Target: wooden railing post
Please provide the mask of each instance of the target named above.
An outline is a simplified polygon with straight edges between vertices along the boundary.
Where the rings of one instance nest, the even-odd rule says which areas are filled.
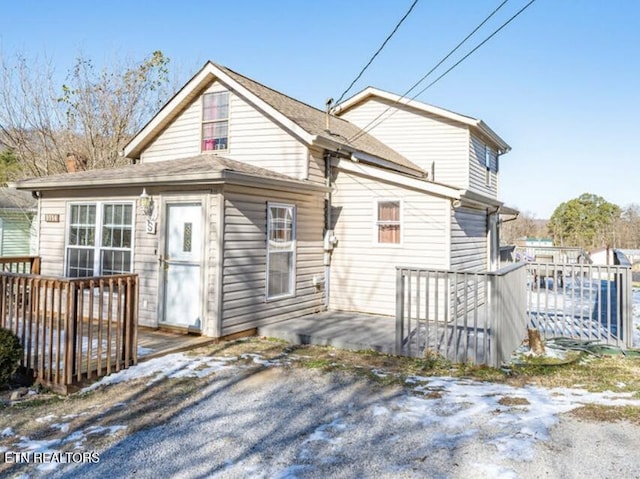
[[[404,272],[401,268],[397,268],[396,271],[396,348],[396,354],[401,354],[404,340],[404,301],[405,295]]]
[[[33,369],[39,381],[59,391],[65,391],[83,380],[121,370],[137,363],[138,279],[137,274],[127,274],[89,278],[71,278],[45,277],[34,274],[40,267],[39,260],[29,257],[21,257],[18,262],[15,258],[0,258],[0,325],[20,336],[24,349],[21,366]],[[90,294],[85,302],[84,295],[87,290]],[[87,320],[85,324],[85,309]]]

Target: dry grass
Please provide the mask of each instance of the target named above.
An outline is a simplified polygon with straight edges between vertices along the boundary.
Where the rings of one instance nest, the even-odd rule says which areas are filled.
[[[622,357],[595,358],[564,365],[549,366],[538,364],[515,367],[507,371],[477,366],[453,365],[433,354],[423,358],[403,358],[370,351],[355,352],[315,346],[293,346],[281,341],[262,338],[250,338],[211,345],[192,351],[191,355],[236,357],[239,363],[252,363],[250,356],[242,360],[242,355],[257,354],[264,359],[281,359],[286,367],[315,369],[354,375],[373,382],[381,387],[404,385],[407,377],[412,375],[464,377],[519,386],[531,384],[547,387],[577,387],[596,392],[605,390],[634,393],[635,397],[640,397],[640,359],[626,359]],[[198,378],[167,379],[148,385],[149,379],[145,378],[114,385],[87,393],[65,397],[49,394],[41,394],[30,400],[0,409],[0,432],[10,426],[17,434],[35,439],[56,439],[91,426],[127,425],[126,434],[161,423],[200,398],[202,388],[211,382],[211,377]],[[640,425],[640,407],[625,407],[584,406],[571,413],[582,419],[611,421],[626,420]],[[86,450],[99,450],[120,437],[120,433],[113,436],[89,436]],[[501,404],[512,406],[526,406],[529,402],[523,397],[503,397]],[[15,437],[0,437],[0,447],[8,447],[15,441]],[[69,432],[63,433],[51,424],[64,422],[69,423]],[[56,416],[50,422],[38,422],[33,419],[50,415]],[[0,476],[5,467],[0,464]]]

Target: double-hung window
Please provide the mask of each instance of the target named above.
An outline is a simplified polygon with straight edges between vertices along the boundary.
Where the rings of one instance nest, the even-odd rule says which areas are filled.
[[[202,137],[202,151],[225,150],[228,148],[228,129],[229,107],[229,91],[208,93],[203,96]]]
[[[279,204],[267,203],[267,299],[274,299],[279,297],[292,296],[295,292],[295,262],[296,228],[295,206]]]
[[[69,205],[69,214],[65,269],[67,277],[82,277],[128,273],[132,271],[133,203],[105,203],[99,202],[95,203],[73,204]]]
[[[376,244],[401,244],[401,202],[398,200],[376,200],[375,209],[376,220],[375,224]]]

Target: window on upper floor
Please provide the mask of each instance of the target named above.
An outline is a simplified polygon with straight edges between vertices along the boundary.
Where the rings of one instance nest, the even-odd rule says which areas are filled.
[[[202,151],[224,150],[228,149],[229,91],[225,91],[203,94],[202,138]]]
[[[376,222],[375,226],[376,232],[376,244],[401,244],[401,202],[398,200],[376,200]]]
[[[67,277],[84,277],[130,273],[132,268],[133,203],[107,203],[98,202],[96,203],[70,204],[68,212],[69,216],[66,247],[66,262],[65,269]]]
[[[485,144],[485,182],[486,186],[491,186],[491,166],[492,152],[489,146]]]

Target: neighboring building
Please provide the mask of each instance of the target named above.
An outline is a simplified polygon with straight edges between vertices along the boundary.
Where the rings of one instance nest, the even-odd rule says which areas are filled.
[[[477,271],[498,267],[498,226],[500,213],[514,214],[498,198],[498,160],[510,147],[481,121],[369,88],[338,106],[331,115],[293,99],[222,66],[208,62],[128,144],[123,153],[136,164],[118,169],[72,173],[18,182],[18,188],[39,192],[41,213],[39,254],[43,274],[74,276],[100,275],[134,271],[140,274],[139,323],[195,331],[217,338],[288,318],[330,309],[393,315],[395,307],[395,269],[397,265]],[[387,107],[395,113],[366,134],[361,129]]]
[[[614,248],[603,247],[593,250],[589,254],[594,265],[610,265],[631,266],[631,260],[624,254],[622,250]]]
[[[637,266],[639,270],[640,268],[640,249],[619,249],[619,251],[625,255],[631,263],[632,265]]]
[[[37,210],[37,201],[33,197],[30,192],[24,191],[19,191],[13,188],[0,188],[0,256],[26,256],[35,252],[37,239],[36,238],[36,229],[33,220]]]
[[[533,247],[531,248],[540,247],[554,247],[553,240],[549,238],[524,237],[516,240],[516,246],[521,247]]]

